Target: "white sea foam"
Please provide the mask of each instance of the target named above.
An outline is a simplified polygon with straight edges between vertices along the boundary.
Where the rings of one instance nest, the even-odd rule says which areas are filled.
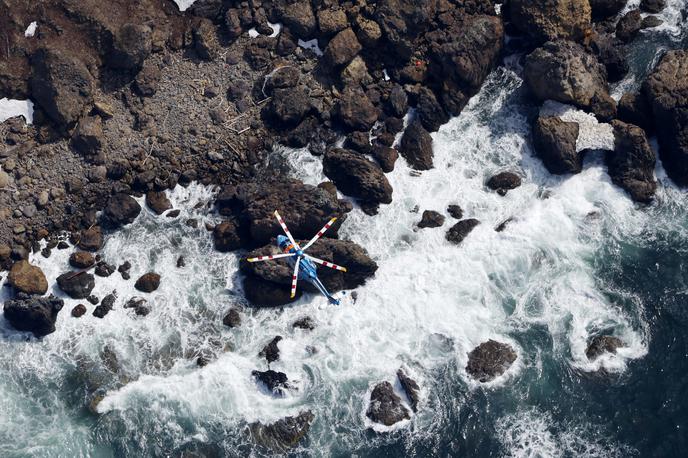
[[[33,123],[33,102],[30,100],[19,100],[4,98],[0,99],[0,123],[10,118],[18,116],[22,116],[28,125]]]
[[[579,126],[579,133],[576,144],[577,152],[587,149],[614,150],[614,135],[612,126],[607,123],[602,123],[598,121],[594,115],[578,109],[570,105],[563,104],[552,100],[547,100],[543,105],[540,111],[540,116],[556,116],[567,122],[576,122]]]
[[[178,7],[181,12],[185,11],[189,8],[194,4],[196,0],[173,0],[174,2]]]

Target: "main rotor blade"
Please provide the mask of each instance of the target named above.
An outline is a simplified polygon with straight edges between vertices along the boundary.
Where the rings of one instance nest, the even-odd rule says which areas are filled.
[[[305,251],[307,249],[326,232],[334,223],[337,219],[337,217],[334,217],[302,248],[302,251]]]
[[[305,257],[310,260],[316,263],[324,266],[330,268],[344,272],[347,272],[347,269],[336,264],[319,259],[306,254]]]
[[[299,270],[300,265],[301,257],[299,256],[296,261],[293,275],[292,279],[291,294],[291,300],[295,297],[297,285]]]
[[[264,261],[282,258],[295,256],[297,254],[295,253],[289,253],[285,254],[281,254],[264,256],[253,258],[248,258],[247,261],[251,263]]]
[[[291,242],[297,250],[300,250],[300,247],[296,242],[285,223],[278,212],[279,211],[275,211],[274,214],[276,218],[281,226],[283,230]]]

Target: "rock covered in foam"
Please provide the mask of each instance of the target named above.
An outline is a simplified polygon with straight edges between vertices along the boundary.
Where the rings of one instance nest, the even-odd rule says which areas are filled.
[[[482,343],[468,354],[468,363],[466,367],[467,374],[483,383],[491,381],[505,372],[517,359],[517,354],[510,345],[489,339],[487,342]]]
[[[590,340],[586,349],[586,357],[592,361],[596,359],[605,353],[615,354],[618,348],[626,347],[622,340],[617,337],[608,335],[599,335],[594,337]]]
[[[37,297],[22,293],[18,293],[15,299],[6,301],[3,308],[5,318],[16,330],[32,332],[37,337],[42,337],[55,331],[55,323],[58,314],[64,305],[64,301],[52,295],[48,297]]]
[[[317,258],[343,266],[347,268],[346,273],[323,267],[318,266],[318,276],[331,293],[347,289],[353,289],[361,285],[377,271],[378,266],[368,255],[366,250],[353,242],[333,239],[320,239],[309,248],[308,253]],[[293,268],[284,258],[279,260],[257,263],[241,262],[240,269],[246,276],[244,280],[244,289],[247,299],[254,305],[272,306],[283,305],[293,301],[289,298]],[[277,253],[278,249],[274,245],[269,245],[253,251],[247,257],[263,256]],[[318,290],[306,281],[300,281],[297,294],[304,290],[316,294]],[[307,241],[298,241],[303,246]]]
[[[385,381],[376,385],[372,391],[370,397],[370,402],[366,414],[369,419],[377,423],[387,426],[391,426],[399,422],[410,418],[409,412],[401,402],[401,398],[394,392],[392,385],[389,382]]]

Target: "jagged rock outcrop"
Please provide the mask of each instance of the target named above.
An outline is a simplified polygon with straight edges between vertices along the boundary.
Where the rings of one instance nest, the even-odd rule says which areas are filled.
[[[474,349],[468,355],[468,363],[466,367],[467,373],[475,379],[483,383],[491,381],[505,372],[517,359],[517,354],[510,345],[489,339],[487,342],[482,343]]]
[[[369,406],[366,412],[366,416],[371,420],[386,426],[391,426],[399,422],[411,418],[408,411],[394,391],[392,385],[386,381],[376,385],[371,393]]]
[[[609,96],[605,69],[594,56],[586,52],[582,46],[570,41],[559,41],[547,43],[527,56],[525,67],[525,81],[538,100],[552,100],[575,105],[581,108],[590,110],[602,120],[611,120],[616,114],[616,102]]]
[[[669,177],[681,186],[688,186],[688,115],[688,77],[688,50],[667,52],[643,85],[643,91],[652,109],[654,115],[656,129],[660,146],[660,157]]]
[[[579,133],[579,123],[564,121],[554,116],[552,117],[538,117],[533,129],[533,141],[536,152],[549,172],[553,174],[573,174],[582,172],[583,154],[577,151],[576,143]]]
[[[650,203],[654,196],[657,186],[654,176],[654,170],[656,161],[655,154],[650,146],[645,132],[639,127],[614,120],[612,124],[615,138],[614,151],[607,152],[605,159],[609,173],[614,183],[628,192],[633,200],[642,203]]]

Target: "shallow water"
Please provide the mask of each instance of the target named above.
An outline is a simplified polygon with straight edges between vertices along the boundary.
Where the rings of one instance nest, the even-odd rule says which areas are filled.
[[[229,307],[243,302],[237,266],[240,254],[217,254],[202,223],[218,221],[207,207],[215,190],[195,185],[169,193],[182,215],[174,221],[145,212],[130,226],[108,237],[102,256],[113,265],[129,260],[133,279],[152,269],[163,276],[160,289],[148,297],[152,313],[143,319],[122,306],[136,291],[116,273],[98,281],[94,294],[101,297],[116,289],[119,302],[102,321],[90,314],[75,320],[68,313],[78,301],[67,299],[54,333],[39,341],[14,331],[0,318],[0,456],[108,456],[177,455],[186,449],[231,456],[261,455],[245,432],[247,422],[269,422],[310,408],[317,418],[307,438],[293,454],[301,456],[641,456],[684,456],[686,452],[688,348],[683,334],[687,325],[685,255],[688,250],[688,198],[667,179],[660,163],[656,169],[660,184],[656,203],[649,207],[635,206],[622,190],[612,185],[599,156],[591,155],[579,176],[551,177],[530,149],[528,125],[539,109],[526,101],[517,68],[498,68],[465,111],[435,134],[435,169],[416,175],[400,160],[390,178],[395,199],[372,218],[355,209],[343,226],[340,234],[365,246],[380,266],[377,276],[344,300],[342,307],[331,307],[322,297],[310,295],[283,309],[247,310],[241,328],[229,330],[220,323]],[[421,410],[408,422],[382,434],[372,431],[364,414],[372,385],[383,380],[394,381],[397,368],[404,366],[422,386]],[[465,372],[468,351],[489,338],[512,344],[519,358],[505,376],[480,387]],[[267,367],[257,354],[275,335],[281,335],[281,360],[270,366],[295,380],[298,390],[279,400],[264,393],[252,382],[250,371]],[[443,239],[451,217],[442,229],[413,229],[424,209],[444,211],[449,204],[460,204],[466,216],[482,222],[458,248]],[[637,87],[659,49],[678,46],[686,27],[659,31],[634,49],[634,73],[618,87]],[[319,159],[302,150],[280,150],[274,154],[295,176],[315,185],[324,179]],[[590,363],[584,355],[588,337],[608,331],[622,338],[628,347]],[[485,180],[502,169],[521,173],[524,184],[503,198],[485,189]],[[51,281],[66,269],[70,250],[55,250],[52,258],[32,257]],[[293,330],[290,323],[308,314],[318,325],[313,332]],[[194,359],[210,352],[217,359],[200,369]],[[95,396],[102,396],[96,416],[86,408]],[[183,223],[191,217],[200,220],[197,230]],[[493,228],[512,216],[504,233]],[[596,129],[585,138],[605,141]],[[187,267],[176,268],[178,256],[184,255]]]

